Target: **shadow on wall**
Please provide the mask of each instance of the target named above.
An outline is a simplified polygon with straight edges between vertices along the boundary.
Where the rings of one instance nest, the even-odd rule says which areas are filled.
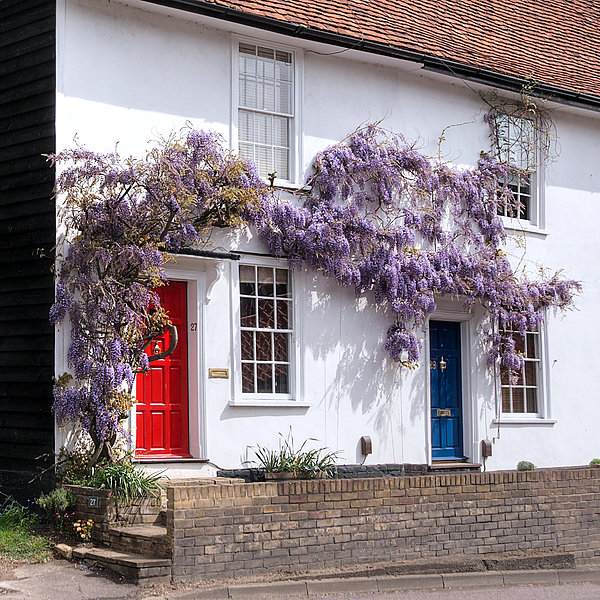
[[[421,369],[410,371],[391,360],[384,347],[386,331],[393,321],[388,308],[370,304],[366,298],[356,298],[352,289],[343,287],[319,275],[308,273],[304,309],[305,353],[313,371],[304,375],[324,381],[319,402],[330,413],[339,415],[346,412],[366,418],[361,421],[378,439],[380,444],[393,445],[393,439],[404,434],[403,428],[413,426],[424,417],[426,388]],[[360,461],[364,458],[357,446],[356,460]],[[408,422],[403,424],[403,415],[408,416]]]

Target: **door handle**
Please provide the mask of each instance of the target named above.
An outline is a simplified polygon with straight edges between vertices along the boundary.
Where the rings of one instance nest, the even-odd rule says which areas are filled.
[[[446,362],[444,359],[444,357],[442,356],[439,362],[440,369],[442,372],[446,370],[447,363]]]

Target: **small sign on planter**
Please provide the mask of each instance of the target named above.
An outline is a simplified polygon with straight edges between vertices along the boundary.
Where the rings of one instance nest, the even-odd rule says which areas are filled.
[[[87,500],[87,504],[88,508],[99,509],[100,507],[100,497],[96,496],[89,496]]]

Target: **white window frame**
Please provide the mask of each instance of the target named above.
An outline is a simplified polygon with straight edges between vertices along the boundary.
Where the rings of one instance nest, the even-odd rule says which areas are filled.
[[[301,49],[270,41],[268,38],[262,39],[236,35],[231,36],[231,66],[232,78],[231,107],[230,148],[235,153],[239,153],[239,130],[238,119],[239,97],[239,43],[245,43],[290,53],[293,57],[294,86],[293,97],[293,116],[291,116],[289,162],[289,179],[275,178],[274,185],[279,187],[290,188],[298,188],[303,185],[301,168],[302,164],[302,126],[304,54]],[[265,178],[265,183],[269,183]]]
[[[533,130],[534,140],[534,166],[530,172],[530,204],[528,208],[528,219],[517,218],[508,216],[501,216],[505,229],[517,232],[530,232],[547,235],[545,228],[545,170],[543,167],[543,157],[538,134],[534,126]],[[495,117],[499,120],[506,118],[521,121],[527,120],[528,118],[511,115],[505,113]],[[500,122],[495,123],[498,130],[497,134],[499,138]],[[498,139],[496,144],[500,145],[500,139]],[[497,153],[499,148],[494,148]]]
[[[307,402],[303,401],[301,340],[302,336],[302,319],[299,300],[304,284],[302,272],[298,271],[290,271],[287,260],[261,256],[248,255],[231,264],[231,302],[232,360],[233,368],[231,406],[282,407],[307,407],[311,405]],[[240,285],[239,266],[262,266],[289,270],[292,284],[292,327],[290,353],[289,394],[242,393],[241,329],[240,314]]]
[[[538,331],[539,338],[538,342],[539,348],[539,364],[537,386],[537,413],[525,413],[503,412],[502,407],[502,386],[500,370],[498,370],[497,379],[496,383],[498,392],[498,418],[494,419],[493,423],[498,424],[509,424],[519,425],[536,424],[552,425],[556,423],[556,420],[551,418],[550,388],[549,371],[548,367],[549,363],[548,343],[546,319],[540,325]]]

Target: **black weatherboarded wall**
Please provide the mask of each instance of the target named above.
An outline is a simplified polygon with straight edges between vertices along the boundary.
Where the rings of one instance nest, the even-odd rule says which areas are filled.
[[[54,172],[42,155],[55,150],[55,0],[0,0],[0,490],[23,499],[32,498],[41,486],[40,479],[28,485],[34,474],[50,463],[54,445],[54,431],[51,410],[51,383],[54,361],[54,330],[48,322],[48,312],[54,296],[54,285],[51,270],[55,231],[55,209],[53,197]]]

